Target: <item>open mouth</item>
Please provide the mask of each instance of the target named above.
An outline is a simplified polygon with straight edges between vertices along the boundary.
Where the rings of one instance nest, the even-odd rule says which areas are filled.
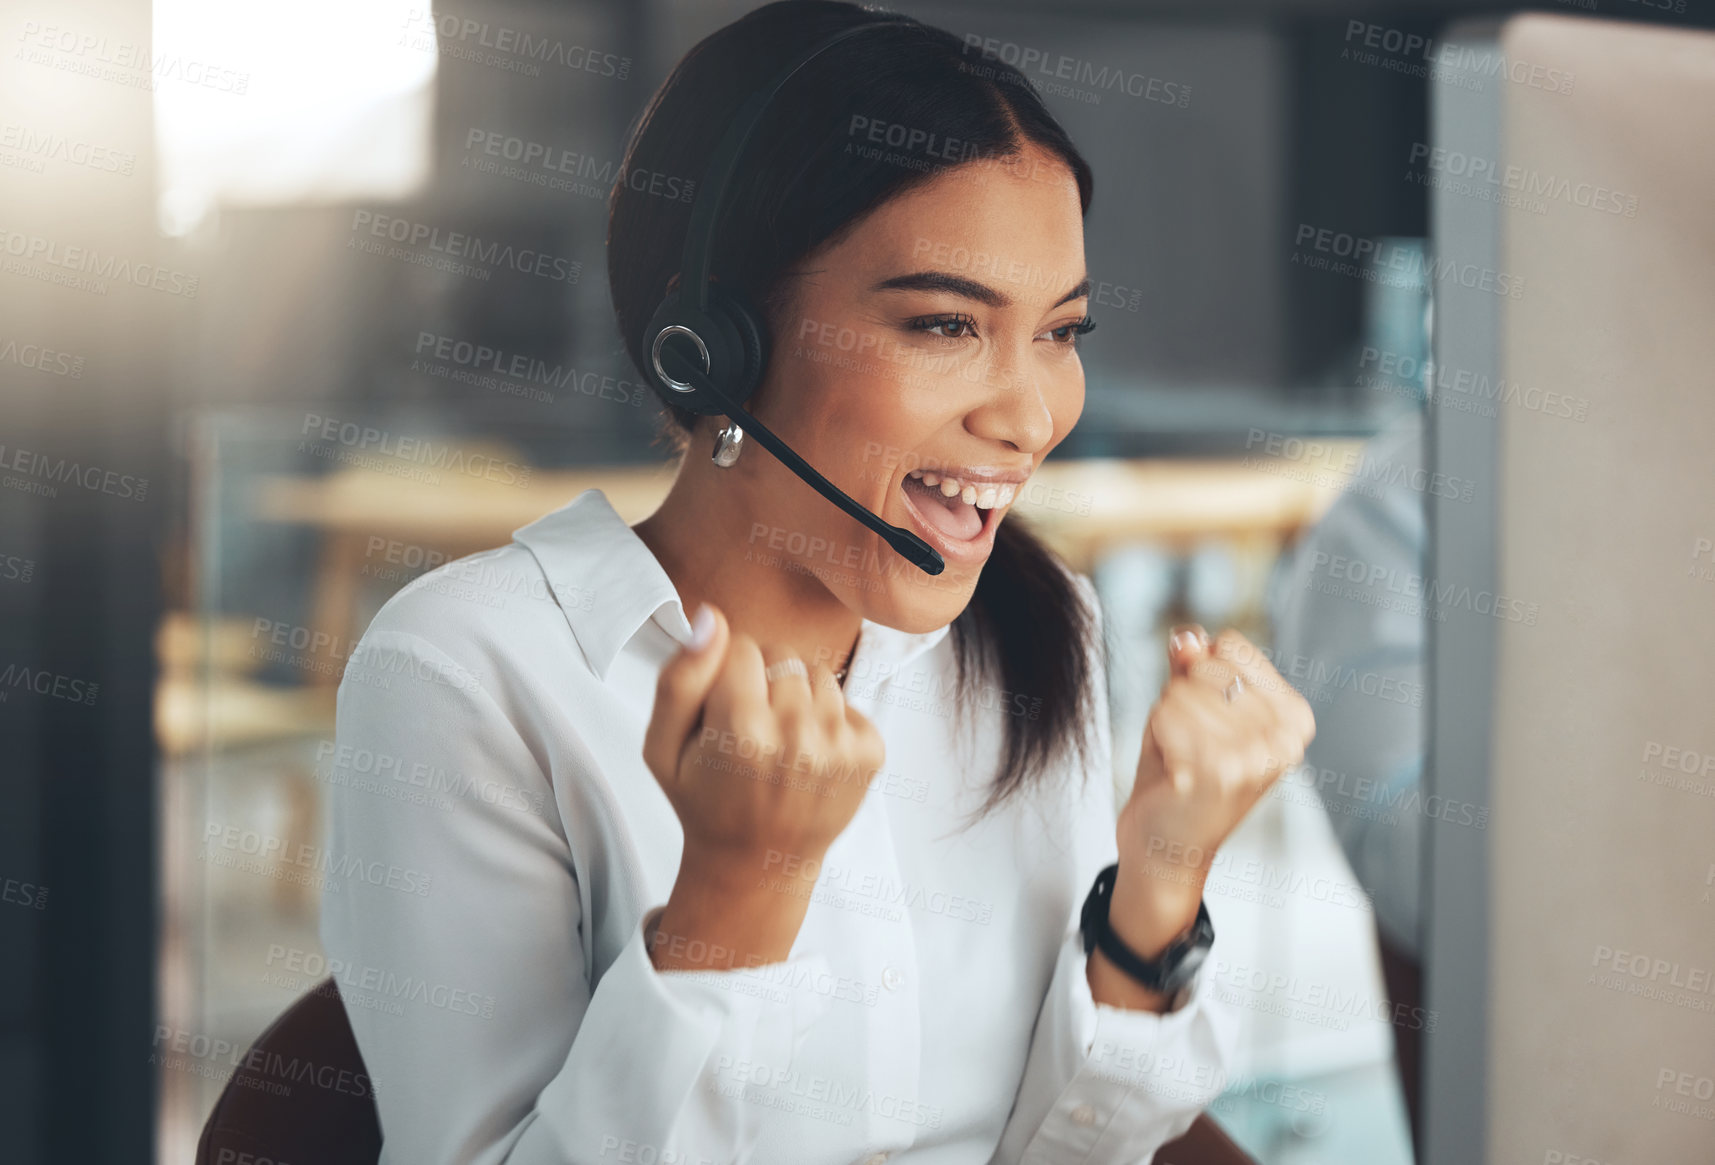
[[[1013,501],[1018,487],[1012,483],[966,483],[954,476],[925,470],[912,470],[904,480],[901,487],[924,522],[951,541],[970,542],[980,538],[991,523],[990,514]]]

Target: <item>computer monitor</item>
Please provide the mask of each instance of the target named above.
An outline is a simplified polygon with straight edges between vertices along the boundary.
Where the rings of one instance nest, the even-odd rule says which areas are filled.
[[[1434,310],[1430,453],[1437,471],[1477,482],[1472,499],[1430,494],[1431,582],[1441,597],[1430,633],[1432,677],[1428,780],[1435,795],[1492,808],[1486,828],[1429,829],[1424,922],[1426,1002],[1436,1021],[1424,1061],[1424,1160],[1427,1164],[1715,1161],[1715,532],[1715,35],[1577,16],[1530,14],[1452,29],[1433,57],[1432,213]]]

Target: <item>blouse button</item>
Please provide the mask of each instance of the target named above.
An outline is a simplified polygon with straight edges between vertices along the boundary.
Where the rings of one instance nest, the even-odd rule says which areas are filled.
[[[1073,1122],[1081,1126],[1091,1126],[1097,1121],[1097,1114],[1094,1108],[1087,1104],[1081,1104],[1072,1110],[1070,1115]]]
[[[901,986],[904,980],[903,973],[891,966],[883,968],[882,981],[887,990],[894,991]],[[885,1158],[872,1158],[872,1161],[878,1161]]]

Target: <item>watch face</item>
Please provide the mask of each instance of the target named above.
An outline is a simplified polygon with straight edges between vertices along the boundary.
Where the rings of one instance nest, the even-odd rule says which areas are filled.
[[[1186,952],[1185,956],[1174,970],[1172,977],[1176,985],[1188,984],[1204,963],[1210,950],[1208,946],[1199,944]]]
[[[1185,946],[1180,948],[1172,965],[1164,976],[1166,990],[1173,991],[1181,989],[1190,983],[1206,959],[1212,946],[1212,927],[1205,927],[1200,920]]]

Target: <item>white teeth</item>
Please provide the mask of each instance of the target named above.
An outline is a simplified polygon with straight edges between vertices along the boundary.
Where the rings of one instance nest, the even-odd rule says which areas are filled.
[[[973,505],[980,509],[991,509],[1011,504],[1016,497],[1019,486],[1015,483],[966,484],[954,477],[932,471],[919,469],[908,472],[907,477],[921,481],[925,487],[938,490],[946,498],[958,497],[966,504]]]

